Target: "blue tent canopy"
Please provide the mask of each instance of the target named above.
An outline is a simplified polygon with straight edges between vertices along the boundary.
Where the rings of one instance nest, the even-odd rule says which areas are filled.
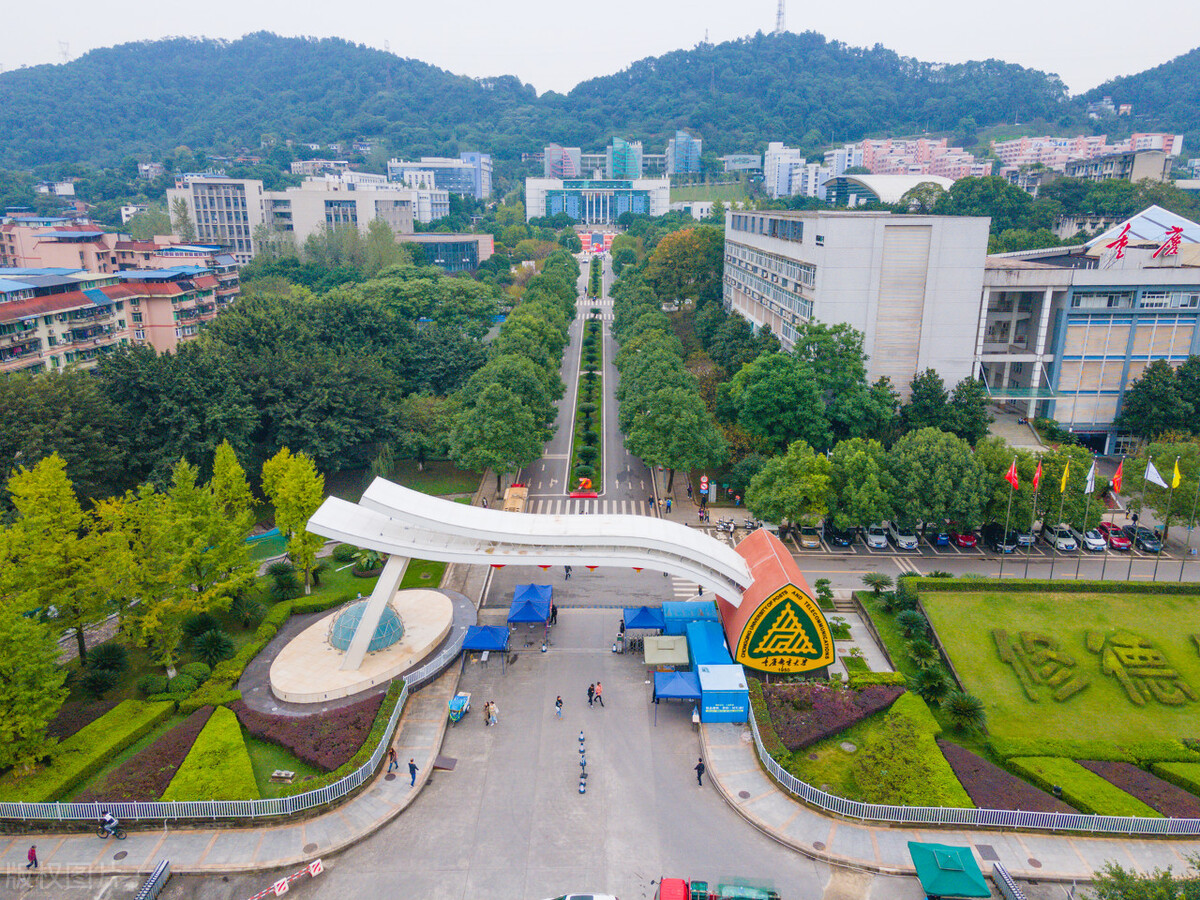
[[[548,598],[543,600],[524,600],[514,599],[507,620],[509,624],[524,623],[545,623],[549,620],[551,602]]]
[[[693,672],[678,672],[654,673],[654,700],[664,700],[673,699],[697,701],[701,700],[701,691],[698,675]]]
[[[500,626],[470,626],[467,631],[463,644],[463,650],[474,651],[493,651],[498,652],[507,649],[509,637],[509,632],[507,628]]]
[[[695,666],[708,665],[733,665],[733,660],[727,648],[723,631],[719,623],[708,621],[695,621],[687,624],[686,633],[691,657]]]
[[[531,601],[535,600],[539,601],[544,600],[548,603],[552,598],[552,586],[545,584],[523,584],[515,586],[514,593],[514,601]]]
[[[661,609],[644,606],[625,608],[623,613],[626,630],[661,630],[664,626],[664,617]]]

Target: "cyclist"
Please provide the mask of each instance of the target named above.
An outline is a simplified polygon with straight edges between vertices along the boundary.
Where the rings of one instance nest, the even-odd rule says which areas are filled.
[[[112,815],[108,810],[102,812],[101,820],[103,829],[111,836],[114,835],[119,823],[118,819]]]

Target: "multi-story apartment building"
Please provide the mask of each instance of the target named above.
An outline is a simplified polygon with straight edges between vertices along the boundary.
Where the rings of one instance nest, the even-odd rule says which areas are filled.
[[[175,187],[167,191],[168,207],[176,234],[180,233],[185,224],[177,213],[177,201],[183,201],[199,243],[218,245],[228,250],[239,264],[248,263],[256,251],[253,241],[255,230],[264,223],[263,202],[263,183],[258,180],[229,178],[218,172],[180,175],[176,180]]]
[[[1128,139],[1109,144],[1106,135],[1081,135],[1070,137],[1039,136],[1018,138],[1008,141],[992,141],[992,149],[1004,168],[1041,165],[1061,173],[1068,162],[1140,150],[1158,150],[1177,158],[1182,151],[1183,136],[1164,133],[1135,133]]]
[[[950,147],[946,138],[934,140],[921,138],[914,140],[887,139],[883,140],[867,140],[825,152],[825,162],[835,176],[842,175],[851,167],[865,167],[873,174],[917,174],[934,175],[955,179],[966,177],[981,177],[991,174],[991,161],[981,162],[972,154],[959,147]]]
[[[422,173],[432,173],[432,184],[435,189],[483,200],[492,195],[493,162],[489,154],[477,152],[462,152],[458,158],[423,157],[418,161],[389,160],[387,167],[388,181],[401,182],[410,186],[429,183],[429,176]]]
[[[723,164],[725,172],[752,172],[761,171],[763,167],[763,156],[756,154],[730,154],[719,158]]]
[[[1145,180],[1164,182],[1169,180],[1174,158],[1160,150],[1131,150],[1082,160],[1071,160],[1064,165],[1064,172],[1067,177],[1078,178],[1090,181],[1101,181],[1119,179],[1135,182]]]
[[[785,147],[782,142],[770,142],[763,157],[763,188],[770,197],[778,198],[792,195],[795,191],[792,186],[793,171],[806,165],[806,160],[798,149]]]
[[[348,171],[349,167],[349,160],[342,160],[310,159],[312,160],[295,160],[290,163],[290,172],[294,175],[319,175],[327,173],[338,173]]]
[[[663,215],[670,210],[670,179],[613,179],[609,180],[528,178],[526,182],[526,204],[527,220],[565,213],[574,221],[586,224],[614,224],[619,216],[626,212],[655,216]]]
[[[665,169],[667,175],[686,174],[699,174],[701,170],[701,162],[702,142],[701,138],[694,138],[685,131],[676,131],[675,136],[668,140],[665,157]]]
[[[629,142],[619,137],[614,137],[611,144],[606,148],[606,176],[608,180],[636,180],[642,178],[643,172],[643,147],[640,141]]]
[[[726,215],[724,304],[759,328],[768,326],[787,350],[793,348],[797,325],[810,320],[848,324],[863,333],[870,379],[887,376],[903,395],[915,373],[934,367],[949,384],[975,374],[974,337],[978,321],[989,226],[988,218],[825,211],[735,211]]]
[[[413,232],[419,191],[387,184],[383,176],[375,176],[381,183],[363,183],[353,180],[347,181],[331,176],[326,178],[309,177],[301,186],[279,191],[266,191],[263,195],[263,216],[270,228],[277,232],[292,235],[298,244],[325,227],[352,225],[364,231],[372,220],[380,219],[387,223],[397,235]],[[442,191],[445,202],[445,215],[449,207],[448,194]]]

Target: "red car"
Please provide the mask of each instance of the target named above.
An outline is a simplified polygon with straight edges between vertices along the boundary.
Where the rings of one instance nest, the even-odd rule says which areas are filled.
[[[1098,524],[1097,529],[1104,537],[1110,549],[1117,550],[1129,550],[1131,547],[1131,542],[1129,538],[1122,533],[1120,527],[1110,522],[1102,522]]]
[[[973,548],[977,546],[977,537],[974,531],[965,531],[951,530],[949,533],[951,541],[959,548],[968,549]]]

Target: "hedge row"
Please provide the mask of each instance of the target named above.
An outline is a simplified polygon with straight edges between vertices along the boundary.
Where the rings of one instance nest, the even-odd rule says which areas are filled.
[[[152,703],[134,700],[126,700],[55,747],[48,764],[23,777],[12,771],[0,780],[0,799],[7,801],[48,802],[65,795],[100,768],[115,755],[147,734],[174,712],[174,706],[169,703]]]
[[[1115,816],[1162,817],[1155,810],[1072,760],[1055,757],[1018,757],[1006,760],[1008,767],[1037,786],[1052,793],[1055,786],[1061,788],[1063,800],[1082,812]]]
[[[370,733],[356,754],[348,761],[333,772],[289,786],[283,791],[284,795],[298,794],[317,789],[336,782],[366,763],[384,736],[388,722],[400,698],[404,685],[403,679],[398,679],[392,682],[380,706]]]
[[[228,708],[219,708],[214,711],[162,796],[167,801],[212,800],[239,800],[256,799],[260,796],[249,756],[236,715]]]
[[[119,701],[70,701],[64,704],[46,728],[46,733],[51,737],[61,740],[66,739],[113,709]]]
[[[1155,762],[1200,762],[1200,753],[1190,749],[1177,740],[1166,738],[1152,738],[1128,740],[1077,740],[1069,738],[1009,739],[994,737],[990,742],[993,751],[1002,759],[1018,757],[1059,757],[1069,759],[1088,759],[1127,762],[1143,765]]]
[[[1166,762],[1164,763],[1155,763],[1151,768],[1154,774],[1167,781],[1193,794],[1200,796],[1200,763],[1194,762]]]
[[[1080,765],[1167,817],[1191,819],[1200,818],[1200,799],[1185,790],[1130,763],[1106,761],[1078,760]]]
[[[888,685],[907,686],[907,679],[901,672],[850,672],[848,678],[848,685],[852,688],[861,688],[876,685]]]
[[[759,679],[748,678],[749,697],[762,744],[769,755],[777,759],[788,753],[777,733],[772,722],[763,692],[763,684]]]
[[[186,758],[213,711],[212,707],[206,707],[192,714],[183,722],[170,729],[166,734],[130,758],[106,776],[104,780],[76,798],[76,802],[127,801],[140,801],[158,799],[167,788]]]
[[[1075,809],[1058,799],[963,747],[939,740],[938,744],[944,756],[976,806],[987,809],[1075,813]]]
[[[1153,582],[1036,580],[952,579],[905,576],[900,579],[910,590],[948,592],[980,592],[1021,593],[1033,591],[1060,593],[1083,593],[1200,595],[1200,583],[1176,582]]]

